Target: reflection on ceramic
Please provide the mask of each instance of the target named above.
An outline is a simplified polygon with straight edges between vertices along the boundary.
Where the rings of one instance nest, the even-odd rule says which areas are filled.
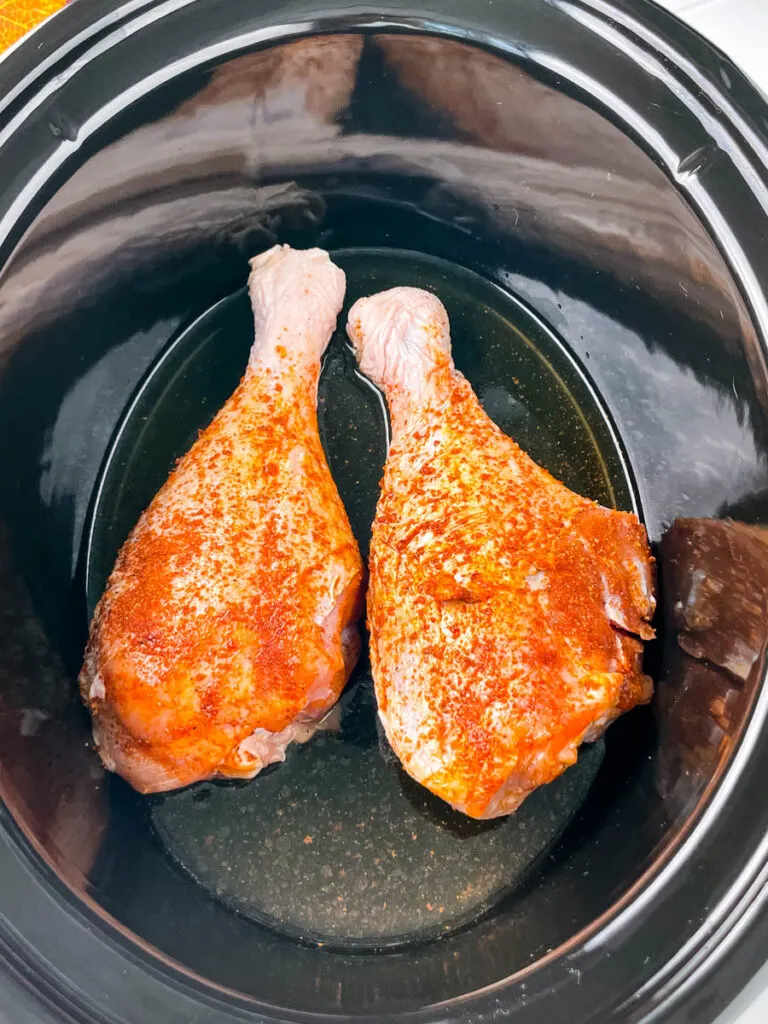
[[[83,736],[81,715],[73,699],[72,678],[55,652],[50,649],[16,568],[7,532],[0,528],[0,577],[4,583],[0,593],[0,744],[5,762],[14,764],[13,777],[4,779],[3,800],[22,819],[37,821],[37,840],[47,848],[63,875],[78,887],[86,884],[103,846],[110,813],[104,783],[104,774]],[[31,676],[36,684],[29,686]]]
[[[687,335],[664,337],[664,327],[651,319],[633,328],[609,316],[590,299],[573,294],[566,284],[556,289],[520,274],[505,275],[510,289],[536,299],[536,305],[556,328],[569,331],[569,340],[607,402],[636,472],[649,533],[659,540],[667,524],[680,515],[719,516],[732,501],[768,487],[768,470],[762,420],[748,414],[750,383],[745,378],[744,367],[732,362],[729,382],[727,361],[720,369],[711,357],[692,350]]]

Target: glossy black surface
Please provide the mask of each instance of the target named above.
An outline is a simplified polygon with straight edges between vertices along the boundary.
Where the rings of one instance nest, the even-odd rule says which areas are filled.
[[[733,945],[749,927],[765,936],[761,909],[765,832],[762,667],[734,682],[683,651],[671,628],[651,658],[660,698],[610,728],[603,767],[577,818],[525,888],[479,924],[406,953],[352,956],[308,948],[231,913],[169,864],[120,780],[105,780],[86,745],[87,723],[72,692],[86,626],[84,534],[102,464],[130,398],[160,352],[206,309],[244,285],[247,257],[272,242],[410,249],[460,265],[516,295],[557,333],[589,375],[626,450],[635,490],[654,541],[677,516],[766,518],[766,177],[764,108],[732,67],[675,23],[643,5],[430,2],[420,5],[389,2],[376,18],[345,4],[197,2],[154,6],[90,26],[76,65],[63,53],[37,72],[21,46],[6,72],[23,85],[6,102],[0,146],[0,400],[2,508],[0,623],[0,735],[3,741],[0,933],[10,969],[62,1016],[125,1021],[208,1021],[401,1011],[435,1019],[638,1020],[658,1006],[692,1020],[707,1019],[759,957],[750,947],[735,962]],[[80,3],[49,31],[86,31]],[[327,36],[247,52],[314,27]],[[674,569],[661,562],[662,582],[674,588]]]

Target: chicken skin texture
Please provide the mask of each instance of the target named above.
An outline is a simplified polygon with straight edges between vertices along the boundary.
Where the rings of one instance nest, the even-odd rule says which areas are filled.
[[[94,738],[104,764],[144,793],[168,790],[213,777],[252,778],[267,764],[283,759],[288,743],[307,739],[334,706],[358,656],[363,574],[361,557],[321,447],[315,410],[320,363],[343,301],[346,277],[321,250],[295,251],[279,245],[251,261],[250,291],[255,321],[255,340],[245,375],[235,392],[173,471],[126,541],[94,616],[80,680],[81,692],[93,715]]]
[[[634,515],[608,510],[570,491],[534,462],[487,417],[469,384],[452,363],[447,313],[435,295],[414,288],[396,288],[356,302],[349,315],[348,330],[362,372],[383,390],[390,410],[392,438],[375,519],[370,552],[368,606],[372,666],[380,718],[387,738],[408,774],[458,810],[476,819],[512,813],[535,788],[551,781],[576,761],[580,743],[596,739],[617,715],[651,699],[652,683],[641,670],[642,641],[654,635],[649,623],[654,611],[653,564],[644,529]]]

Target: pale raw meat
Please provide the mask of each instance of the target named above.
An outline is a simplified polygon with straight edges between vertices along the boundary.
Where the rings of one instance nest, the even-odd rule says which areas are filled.
[[[363,569],[359,551],[328,468],[318,434],[316,400],[321,358],[333,331],[345,292],[345,277],[322,250],[295,251],[279,245],[253,260],[250,287],[257,334],[242,383],[160,490],[124,545],[93,620],[80,685],[94,718],[94,735],[103,762],[142,792],[167,790],[214,776],[252,778],[268,763],[283,759],[288,742],[307,739],[334,706],[360,651],[356,620],[361,615]]]
[[[641,670],[642,640],[653,635],[649,622],[655,606],[651,558],[645,532],[635,516],[605,509],[569,490],[538,465],[492,423],[451,358],[447,312],[435,296],[417,289],[398,288],[358,301],[350,313],[348,331],[363,373],[384,390],[391,414],[392,436],[372,537],[368,605],[372,665],[381,722],[391,745],[409,775],[462,812],[481,819],[513,812],[534,788],[555,778],[576,759],[580,742],[595,739],[618,714],[650,699],[653,684]]]

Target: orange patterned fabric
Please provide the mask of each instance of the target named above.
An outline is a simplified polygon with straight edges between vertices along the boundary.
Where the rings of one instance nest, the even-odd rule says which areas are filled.
[[[35,27],[43,20],[60,9],[65,5],[66,0],[0,0],[0,53],[19,39],[28,31]]]

